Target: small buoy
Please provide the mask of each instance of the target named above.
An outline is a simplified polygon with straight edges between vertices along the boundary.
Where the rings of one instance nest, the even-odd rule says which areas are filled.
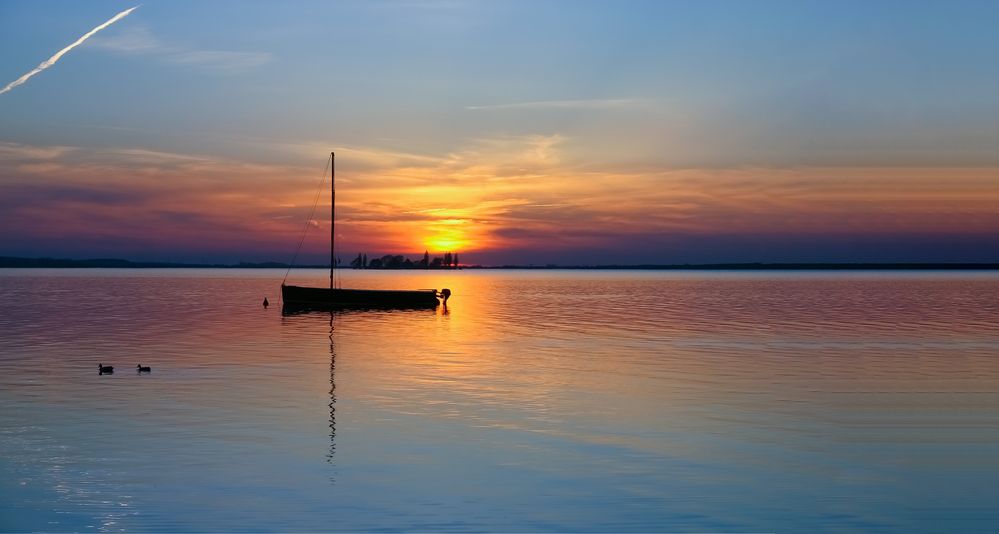
[[[267,298],[265,297],[263,301],[263,307],[266,308],[269,306],[269,303]]]

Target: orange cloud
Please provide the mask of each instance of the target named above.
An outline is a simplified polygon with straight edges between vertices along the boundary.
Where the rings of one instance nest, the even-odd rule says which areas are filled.
[[[999,228],[999,168],[816,167],[707,169],[620,168],[608,169],[578,162],[564,136],[531,136],[471,140],[466,148],[436,157],[357,147],[337,152],[342,167],[337,177],[337,233],[343,255],[456,250],[472,261],[476,252],[518,249],[598,248],[623,236],[663,235],[859,233],[995,233]],[[319,179],[318,165],[300,166],[249,163],[203,155],[179,154],[136,148],[93,150],[70,147],[34,147],[0,143],[6,170],[1,188],[3,234],[36,235],[41,239],[72,236],[126,242],[152,248],[258,251],[258,258],[282,260],[293,248],[308,217]],[[305,252],[321,259],[328,244],[328,197],[322,194]],[[347,155],[362,158],[365,164],[357,168]]]

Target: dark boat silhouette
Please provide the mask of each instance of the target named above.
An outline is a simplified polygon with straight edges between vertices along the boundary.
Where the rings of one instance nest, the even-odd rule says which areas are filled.
[[[334,273],[336,268],[335,251],[335,154],[331,151],[330,156],[331,179],[330,288],[294,286],[282,283],[281,290],[283,305],[285,309],[321,309],[356,308],[434,308],[441,302],[446,303],[451,291],[445,288],[439,292],[435,289],[401,290],[347,289],[337,286]]]

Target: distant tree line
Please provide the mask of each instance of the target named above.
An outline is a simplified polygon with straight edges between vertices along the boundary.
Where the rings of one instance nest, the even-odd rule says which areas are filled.
[[[442,256],[431,258],[427,250],[422,258],[414,261],[401,255],[386,255],[379,258],[374,258],[369,261],[366,253],[361,253],[350,263],[350,267],[357,269],[454,269],[460,266],[459,258],[457,253],[447,252]]]

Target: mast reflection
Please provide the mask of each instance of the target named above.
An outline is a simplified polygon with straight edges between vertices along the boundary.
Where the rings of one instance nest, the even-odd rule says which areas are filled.
[[[334,465],[334,455],[336,447],[335,441],[336,431],[335,425],[336,421],[335,417],[336,413],[335,372],[336,354],[334,338],[334,313],[330,311],[329,328],[329,337],[330,365],[329,416],[330,442],[329,451],[327,455],[327,462]]]
[[[336,365],[336,342],[335,338],[337,317],[353,314],[378,313],[385,313],[385,309],[349,309],[327,310],[309,309],[282,307],[281,319],[283,323],[291,325],[297,324],[301,327],[305,323],[309,323],[320,318],[327,319],[330,362],[329,371],[329,415],[328,419],[329,435],[329,448],[325,456],[328,464],[335,465],[336,440],[336,385],[335,381]],[[401,310],[397,309],[391,313],[426,314],[428,310],[422,309]],[[448,309],[445,305],[441,310],[441,315],[449,315]],[[435,310],[429,311],[436,314]]]

